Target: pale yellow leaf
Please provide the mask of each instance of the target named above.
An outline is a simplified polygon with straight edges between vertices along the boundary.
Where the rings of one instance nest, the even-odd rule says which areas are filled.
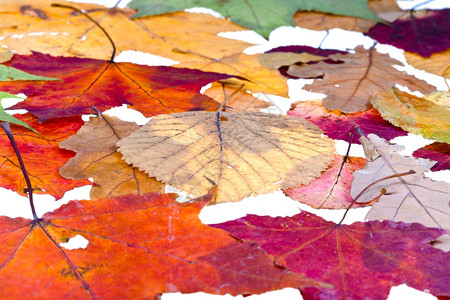
[[[204,194],[214,185],[218,185],[216,202],[238,201],[252,194],[267,193],[280,188],[284,189],[301,184],[308,184],[324,170],[332,160],[334,149],[332,140],[322,136],[322,131],[314,125],[303,119],[289,116],[273,115],[257,112],[241,112],[231,113],[220,111],[216,112],[190,112],[156,116],[140,129],[126,138],[119,141],[118,146],[126,161],[162,181],[196,196]]]

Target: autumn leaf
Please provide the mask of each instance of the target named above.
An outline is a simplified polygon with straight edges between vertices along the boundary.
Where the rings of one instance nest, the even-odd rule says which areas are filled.
[[[328,13],[324,13],[313,11],[309,12],[299,11],[294,16],[294,22],[296,26],[313,30],[328,30],[336,28],[353,31],[363,32],[367,32],[371,27],[375,26],[377,22],[372,20],[354,17],[338,16]],[[382,1],[376,0],[369,0],[368,4],[373,13],[381,19],[385,21],[392,22],[405,13],[398,6],[397,2],[394,0],[386,0]]]
[[[414,157],[426,158],[431,160],[436,161],[436,164],[429,170],[434,171],[438,171],[443,170],[450,169],[450,146],[446,143],[435,142],[431,144],[417,150],[413,154]]]
[[[392,145],[371,133],[368,137],[380,156],[373,161],[369,161],[364,168],[354,173],[351,194],[354,197],[362,191],[369,184],[384,177],[412,170],[417,173],[402,177],[385,180],[374,185],[359,198],[357,202],[368,202],[378,196],[383,188],[387,191],[373,206],[365,218],[372,220],[388,220],[408,222],[420,222],[426,226],[450,229],[450,184],[440,181],[434,181],[429,178],[424,177],[423,172],[429,171],[435,163],[429,160],[402,156],[397,152],[403,148],[396,145]]]
[[[31,113],[39,117],[40,121],[60,117],[64,117],[92,113],[92,105],[101,111],[124,104],[141,112],[146,116],[190,110],[206,110],[217,109],[217,103],[208,97],[202,95],[198,92],[205,84],[230,76],[224,74],[210,73],[187,69],[178,69],[167,67],[152,67],[127,63],[117,63],[106,61],[68,57],[55,57],[38,53],[28,56],[14,56],[10,65],[25,71],[32,71],[36,74],[54,76],[60,78],[64,82],[16,82],[0,83],[0,89],[14,93],[24,93],[28,96],[25,101],[13,106],[12,109],[26,109]]]
[[[213,17],[205,14],[187,13],[182,12],[132,20],[128,18],[136,12],[130,9],[108,8],[104,6],[61,1],[57,1],[61,4],[70,5],[84,10],[106,30],[116,45],[117,53],[128,50],[140,51],[169,58],[177,61],[192,60],[192,55],[184,55],[173,51],[174,48],[185,49],[218,59],[224,56],[240,52],[251,45],[245,42],[219,37],[217,33],[239,31],[243,29],[227,20]],[[53,1],[45,0],[34,0],[31,6],[28,0],[19,0],[15,1],[0,1],[2,43],[12,49],[18,54],[29,55],[32,50],[56,56],[73,56],[106,60],[111,57],[112,50],[105,37],[103,32],[85,17],[79,14],[75,14],[69,10],[50,6]],[[197,56],[196,60],[208,60]],[[24,36],[20,39],[16,39],[18,35]],[[42,33],[37,36],[36,32]]]
[[[3,47],[0,47],[0,63],[2,63],[10,60],[14,54],[11,50],[8,49]]]
[[[292,116],[301,117],[320,127],[329,138],[344,140],[345,142],[360,144],[354,127],[358,126],[365,134],[375,133],[382,137],[390,140],[396,137],[408,135],[406,131],[392,125],[381,117],[377,110],[371,108],[365,111],[352,114],[343,114],[337,110],[333,111],[327,110],[321,103],[321,101],[299,101],[292,105],[291,109],[287,113]]]
[[[424,70],[427,72],[442,76],[446,78],[450,78],[450,58],[449,60],[450,54],[450,49],[445,51],[433,54],[429,57],[425,58],[417,54],[408,52],[404,52],[405,57],[408,63],[409,64],[418,69]]]
[[[0,81],[15,81],[32,80],[39,81],[43,80],[50,81],[58,80],[58,78],[53,78],[42,76],[38,76],[24,72],[15,68],[6,66],[4,65],[0,65]]]
[[[307,204],[314,208],[337,209],[347,208],[354,201],[350,194],[353,177],[353,172],[362,168],[365,164],[365,159],[357,157],[346,157],[335,154],[332,162],[328,168],[322,173],[321,177],[317,178],[309,184],[284,190],[285,194],[294,200]],[[353,207],[364,206],[364,204],[357,204]]]
[[[306,87],[310,86],[314,92],[326,93],[327,97],[323,99],[323,105],[330,110],[339,110],[345,113],[353,113],[367,110],[370,106],[370,98],[375,92],[386,90],[397,84],[406,86],[410,89],[419,91],[423,93],[432,93],[436,88],[419,79],[397,70],[392,66],[401,63],[385,54],[378,53],[373,47],[366,51],[361,45],[355,49],[355,54],[350,53],[345,55],[337,54],[328,56],[336,61],[341,61],[345,63],[341,64],[328,64],[321,62],[313,65],[291,66],[288,71],[288,75],[304,78],[322,78],[322,80],[316,80],[311,84],[304,86]]]
[[[242,26],[253,30],[265,37],[267,37],[272,30],[283,25],[294,26],[292,15],[298,10],[312,10],[365,18],[378,21],[378,17],[374,15],[367,5],[367,0],[350,1],[348,0],[341,1],[329,0],[317,2],[315,1],[293,0],[251,0],[244,2],[237,0],[232,0],[224,2],[192,0],[175,1],[147,0],[133,0],[128,5],[132,8],[140,10],[134,17],[138,18],[143,16],[154,15],[178,11],[194,7],[206,7],[216,11],[226,18],[230,18],[234,22]]]
[[[135,194],[140,195],[151,192],[163,192],[165,186],[158,182],[153,178],[149,178],[145,173],[133,168],[122,160],[122,155],[118,153],[115,145],[118,140],[127,136],[140,128],[136,123],[123,121],[115,117],[104,115],[101,117],[91,118],[76,134],[59,143],[60,148],[77,152],[77,155],[69,160],[59,171],[64,178],[76,180],[94,178],[94,185],[91,190],[90,195],[91,199],[104,198],[129,194]]]
[[[431,101],[400,91],[393,87],[389,92],[378,93],[370,100],[374,107],[379,111],[383,118],[395,125],[415,134],[420,134],[424,137],[443,142],[450,143],[450,110]]]
[[[205,203],[182,205],[174,202],[175,194],[162,195],[155,193],[142,196],[129,196],[91,201],[73,201],[53,212],[45,214],[42,219],[32,220],[17,218],[0,217],[1,229],[0,233],[3,245],[0,251],[0,279],[2,283],[0,297],[17,299],[30,298],[123,299],[154,298],[162,292],[191,292],[202,291],[215,294],[242,294],[257,293],[290,286],[325,286],[274,265],[273,258],[257,246],[251,243],[237,241],[221,230],[210,228],[200,222],[198,214]],[[66,250],[59,245],[75,235],[81,235],[90,242],[85,249]]]
[[[333,146],[329,139],[321,136],[322,131],[314,125],[302,119],[279,115],[273,115],[257,112],[238,112],[232,113],[224,112],[220,109],[216,112],[190,112],[156,116],[136,132],[118,142],[119,149],[126,162],[144,171],[156,179],[175,186],[195,196],[203,194],[213,186],[219,185],[215,202],[238,201],[249,195],[267,193],[280,188],[284,189],[301,184],[307,184],[320,174],[332,159]]]
[[[449,296],[450,290],[446,279],[450,274],[450,254],[432,247],[428,244],[444,233],[443,229],[428,228],[416,223],[410,224],[385,221],[356,222],[350,225],[336,224],[306,212],[287,218],[250,215],[236,220],[211,226],[229,231],[233,236],[243,240],[257,242],[270,254],[274,255],[277,263],[288,268],[292,271],[333,285],[333,289],[323,290],[315,288],[300,289],[304,299],[387,299],[391,287],[404,283],[416,289],[429,292],[437,296]]]
[[[40,193],[49,194],[58,199],[62,198],[65,192],[84,185],[91,184],[89,180],[68,180],[64,178],[59,174],[58,170],[73,156],[72,152],[58,148],[59,142],[76,133],[83,123],[80,117],[75,117],[60,119],[56,119],[39,124],[38,119],[29,114],[15,116],[21,121],[36,129],[39,133],[38,135],[21,126],[12,125],[12,130],[16,138],[16,142],[25,162],[33,188],[36,193]],[[0,183],[2,187],[10,189],[22,194],[26,194],[26,184],[20,167],[14,151],[9,142],[8,138],[2,131],[0,134]]]
[[[407,20],[398,20],[389,25],[385,24],[377,24],[368,32],[368,36],[384,44],[390,44],[409,52],[417,53],[425,57],[430,57],[432,54],[447,50],[450,46],[450,9],[446,9],[435,11],[428,11],[425,16],[415,16],[413,12]]]
[[[262,109],[266,109],[273,104],[270,102],[261,100],[255,97],[251,93],[242,90],[242,86],[220,82],[215,82],[217,83],[212,83],[211,87],[204,92],[203,94],[210,97],[219,103],[226,101],[226,109],[229,111],[259,111]]]
[[[5,111],[1,102],[3,99],[10,98],[22,99],[22,98],[8,93],[2,92],[0,90],[0,121],[8,122],[14,124],[22,126],[38,134],[38,132],[34,129],[24,122],[16,118],[12,115],[8,113]]]

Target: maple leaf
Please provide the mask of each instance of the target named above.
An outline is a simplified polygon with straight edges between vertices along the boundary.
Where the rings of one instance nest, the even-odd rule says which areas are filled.
[[[71,179],[83,179],[94,178],[94,185],[90,192],[91,199],[104,198],[129,194],[136,194],[141,195],[150,192],[163,192],[165,186],[158,182],[153,178],[149,178],[145,173],[133,168],[122,160],[122,155],[118,153],[115,144],[120,139],[125,137],[140,128],[136,123],[123,121],[117,118],[105,115],[101,117],[92,118],[82,126],[76,134],[59,143],[59,147],[65,149],[77,152],[77,155],[69,160],[59,171],[64,178]]]
[[[36,220],[17,218],[0,217],[0,234],[3,244],[0,253],[0,279],[2,283],[0,297],[17,299],[32,298],[120,299],[155,298],[159,293],[180,291],[186,293],[200,291],[217,294],[239,294],[260,293],[268,290],[292,286],[325,286],[304,277],[293,274],[275,265],[273,259],[255,244],[237,241],[221,230],[211,228],[201,223],[197,216],[205,202],[188,205],[182,205],[175,202],[176,194],[153,194],[142,196],[131,195],[93,201],[74,201]],[[81,235],[90,242],[85,249],[66,250],[59,245],[75,235]]]
[[[16,118],[12,115],[8,113],[5,111],[1,102],[3,99],[10,98],[21,99],[23,98],[8,93],[2,92],[0,90],[0,121],[8,122],[14,124],[22,126],[38,134],[38,132],[34,129],[24,122]]]
[[[259,111],[262,109],[266,109],[273,104],[270,102],[264,101],[259,99],[255,97],[250,93],[242,90],[241,86],[219,82],[216,83],[212,83],[211,88],[207,89],[203,94],[210,97],[219,103],[226,101],[226,109],[230,111]]]
[[[429,57],[425,58],[417,54],[408,52],[404,52],[405,57],[408,63],[409,64],[418,69],[424,70],[427,72],[442,76],[446,78],[450,78],[450,73],[447,71],[450,70],[450,49],[445,51],[433,54]]]
[[[320,178],[317,178],[309,184],[284,190],[285,194],[294,200],[307,204],[314,208],[335,209],[347,208],[353,201],[353,199],[350,194],[353,177],[353,172],[362,168],[365,164],[365,159],[357,157],[345,157],[338,155],[334,155],[334,159],[330,165],[322,174]],[[357,204],[353,207],[364,206],[364,204]]]
[[[28,113],[24,115],[17,115],[17,119],[28,124],[39,132],[39,134],[34,133],[21,126],[13,126],[13,131],[17,138],[18,147],[24,156],[23,160],[27,166],[33,189],[38,193],[42,193],[49,194],[58,199],[62,198],[65,192],[79,186],[91,184],[89,180],[68,180],[60,176],[58,170],[67,160],[73,156],[72,152],[58,148],[58,143],[76,132],[83,124],[83,122],[80,117],[76,117],[52,120],[44,123],[39,123],[37,119]],[[14,151],[9,142],[7,137],[4,133],[0,133],[0,182],[1,186],[15,191],[21,194],[26,194],[26,186],[24,178]]]
[[[219,187],[216,202],[237,201],[252,194],[266,193],[279,188],[287,188],[312,181],[331,161],[333,149],[331,140],[321,136],[322,131],[314,125],[302,119],[287,116],[273,115],[257,112],[239,112],[233,113],[223,112],[220,107],[217,112],[190,112],[156,116],[136,132],[118,142],[119,150],[123,155],[125,161],[166,183],[171,184],[196,196],[203,194],[217,183]]]
[[[413,169],[416,173],[400,178],[394,178],[382,181],[372,186],[359,198],[358,202],[369,202],[378,196],[383,188],[387,191],[373,206],[365,218],[372,220],[388,220],[408,222],[420,222],[426,226],[450,229],[450,184],[440,181],[434,181],[429,178],[424,177],[423,172],[429,171],[435,163],[429,160],[402,156],[398,152],[402,147],[390,144],[375,135],[368,135],[369,141],[378,153],[379,157],[372,161],[368,161],[364,168],[354,173],[354,179],[352,185],[351,195],[356,196],[369,184],[379,179],[390,175],[397,174]]]
[[[249,0],[245,2],[237,0],[231,0],[224,2],[195,0],[171,1],[170,2],[158,0],[133,0],[128,4],[131,8],[138,9],[138,13],[133,17],[140,17],[178,11],[194,7],[206,7],[214,10],[218,12],[223,16],[238,24],[253,30],[265,37],[267,37],[272,30],[283,25],[294,26],[292,18],[293,13],[298,10],[309,10],[322,11],[336,14],[360,17],[378,21],[378,17],[374,15],[368,6],[366,0],[352,1],[346,0],[342,1],[329,0],[317,2],[315,1],[293,0]]]
[[[144,52],[169,58],[180,62],[186,59],[192,60],[191,55],[183,55],[172,50],[175,48],[182,49],[189,49],[194,52],[218,59],[223,56],[241,52],[252,44],[217,36],[221,32],[230,32],[243,30],[243,28],[232,23],[225,19],[219,19],[209,15],[182,12],[132,20],[128,19],[136,11],[131,9],[109,8],[100,5],[73,3],[75,2],[58,1],[59,4],[68,5],[84,10],[104,28],[106,29],[114,42],[118,53],[127,50],[132,50]],[[1,0],[0,4],[2,36],[2,43],[19,54],[27,55],[31,54],[31,50],[58,56],[74,56],[108,60],[112,52],[110,47],[105,41],[104,33],[83,16],[64,9],[50,6],[51,0],[34,0],[31,6],[28,0],[7,1]],[[195,59],[208,61],[204,58],[198,57]],[[20,39],[16,39],[17,35],[24,36]],[[36,32],[42,33],[36,36]]]
[[[301,289],[304,299],[387,299],[391,287],[404,283],[419,290],[425,290],[437,296],[449,296],[450,290],[446,279],[450,274],[450,254],[430,246],[429,242],[434,240],[446,231],[435,228],[427,228],[418,223],[410,224],[385,221],[356,222],[350,225],[338,225],[306,212],[287,218],[249,215],[243,218],[210,226],[228,231],[234,236],[242,240],[258,242],[269,254],[274,254],[277,264],[288,268],[292,271],[334,285],[332,290],[322,290],[314,288]]]
[[[320,92],[324,93],[328,96],[323,99],[323,104],[328,110],[333,110],[337,109],[346,113],[353,113],[367,110],[370,106],[370,99],[373,94],[378,91],[382,91],[390,88],[396,84],[407,86],[410,90],[417,90],[423,93],[432,93],[436,88],[423,81],[418,79],[403,72],[396,70],[393,65],[402,63],[376,51],[373,47],[366,51],[361,45],[355,49],[355,54],[350,53],[345,55],[337,54],[328,57],[345,63],[341,64],[328,64],[321,62],[313,65],[291,66],[288,71],[288,75],[304,78],[324,77],[321,81],[316,80],[311,84],[304,86],[306,87],[310,86],[314,92]]]
[[[356,125],[366,134],[375,133],[387,139],[391,139],[400,136],[404,136],[408,134],[406,131],[392,125],[381,117],[377,110],[371,108],[365,111],[352,114],[344,114],[338,111],[331,111],[326,109],[321,103],[321,101],[299,101],[292,105],[291,109],[287,113],[288,115],[305,118],[307,120],[320,127],[328,137],[335,139],[345,140],[346,142],[360,144],[359,140],[354,137]]]
[[[130,108],[136,109],[146,116],[190,110],[201,110],[216,109],[218,105],[215,101],[198,93],[205,84],[221,79],[228,78],[227,74],[207,73],[196,70],[184,69],[178,69],[167,67],[151,67],[126,63],[116,63],[107,61],[69,57],[55,57],[38,53],[29,56],[15,55],[11,61],[10,65],[26,71],[32,71],[36,74],[44,74],[61,78],[63,82],[56,81],[50,82],[16,82],[0,83],[0,89],[14,93],[24,93],[28,96],[25,101],[14,105],[12,109],[26,109],[42,121],[52,118],[71,116],[92,113],[92,105],[101,111],[124,104],[128,104]]]
[[[373,20],[352,17],[338,16],[328,13],[314,12],[316,11],[309,12],[299,11],[294,14],[294,22],[296,26],[313,30],[328,30],[336,28],[353,31],[363,32],[367,32],[371,27],[375,26],[377,22]],[[393,0],[383,1],[373,0],[369,0],[368,5],[374,14],[377,15],[380,19],[391,22],[405,13],[398,6],[397,1]]]
[[[417,150],[413,154],[414,157],[426,158],[431,160],[436,161],[436,164],[429,170],[434,171],[438,171],[443,170],[450,169],[450,146],[446,143],[435,142],[431,144]]]
[[[381,24],[377,24],[366,34],[381,43],[393,45],[406,51],[420,54],[421,56],[428,57],[435,53],[447,50],[450,46],[450,9],[435,11],[428,11],[425,17],[418,17],[411,14],[407,20],[398,20],[389,25]]]
[[[412,133],[420,134],[424,137],[443,142],[450,143],[450,110],[431,101],[400,91],[393,87],[389,92],[378,93],[370,100],[374,107],[379,111],[383,118],[387,120],[396,126],[400,127]]]

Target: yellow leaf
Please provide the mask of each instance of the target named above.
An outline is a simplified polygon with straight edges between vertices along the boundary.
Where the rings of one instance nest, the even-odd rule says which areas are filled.
[[[421,134],[423,137],[443,142],[450,143],[450,110],[424,98],[420,98],[398,90],[393,87],[390,92],[382,92],[374,95],[371,101],[374,107],[379,111],[383,118],[394,125],[414,134]]]

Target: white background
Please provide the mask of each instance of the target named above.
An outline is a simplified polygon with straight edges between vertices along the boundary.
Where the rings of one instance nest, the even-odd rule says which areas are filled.
[[[314,213],[328,220],[338,222],[343,214],[344,210],[316,210],[287,197],[279,191],[270,194],[247,198],[237,203],[228,203],[205,207],[200,214],[200,218],[205,224],[218,223],[238,218],[250,214],[277,216],[291,216],[297,214],[300,210],[306,210]],[[268,41],[252,31],[220,34],[225,37],[245,40],[256,45],[244,50],[248,55],[263,52],[275,47],[285,45],[306,45],[318,48],[326,33],[322,31],[314,31],[291,27],[280,27],[271,33]],[[290,80],[288,82],[290,90],[288,99],[270,95],[255,95],[264,100],[269,100],[275,105],[265,111],[271,113],[285,113],[294,101],[324,98],[324,95],[310,93],[301,89],[307,80]],[[362,45],[366,48],[373,46],[373,40],[358,33],[336,29],[330,31],[329,35],[321,45],[322,49],[353,49],[358,45]],[[0,187],[0,215],[32,218],[27,197],[19,196],[13,192]],[[66,193],[63,199],[56,202],[53,197],[44,195],[34,195],[36,208],[39,216],[55,209],[71,200],[89,199],[90,186],[85,186]],[[140,64],[157,65],[170,65],[176,62],[152,55],[131,51],[127,51],[116,56],[116,61],[127,61]],[[389,300],[420,299],[436,299],[434,296],[409,288],[405,284],[391,289]],[[250,300],[275,299],[302,299],[298,289],[287,288],[282,290],[270,292],[262,295],[255,295],[244,298]],[[399,137],[392,141],[403,145],[407,148],[401,153],[408,156],[415,150],[433,142],[414,135],[406,137]],[[184,295],[176,293],[163,295],[162,299],[166,300],[185,299],[199,300],[214,299],[220,300],[227,299],[243,299],[242,296],[233,297],[229,295],[222,296],[199,293]],[[142,116],[139,112],[122,107],[113,109],[105,113],[130,121],[135,121],[139,124],[145,124],[148,119]],[[398,68],[436,85],[439,90],[447,90],[444,78],[416,70],[409,66]],[[369,208],[360,208],[351,210],[343,223],[350,224],[355,221],[363,221]],[[407,65],[403,55],[403,51],[391,46],[377,45],[377,51],[387,53]],[[430,172],[426,175],[436,180],[445,180],[450,183],[450,170],[436,172]],[[438,8],[450,7],[448,1],[443,0],[432,2],[419,8]],[[86,247],[87,241],[79,236],[71,241],[66,247]],[[352,144],[350,155],[363,157],[361,146]],[[400,1],[400,5],[404,10],[424,1]],[[343,155],[346,151],[348,144],[339,140],[337,144],[337,152]],[[109,0],[99,1],[80,1],[81,2],[90,2],[113,7],[116,1]],[[196,12],[212,12],[204,9],[195,9]],[[4,106],[12,105],[13,102],[3,101]],[[125,1],[118,6],[122,7],[129,1]],[[166,191],[174,191],[169,186]]]

